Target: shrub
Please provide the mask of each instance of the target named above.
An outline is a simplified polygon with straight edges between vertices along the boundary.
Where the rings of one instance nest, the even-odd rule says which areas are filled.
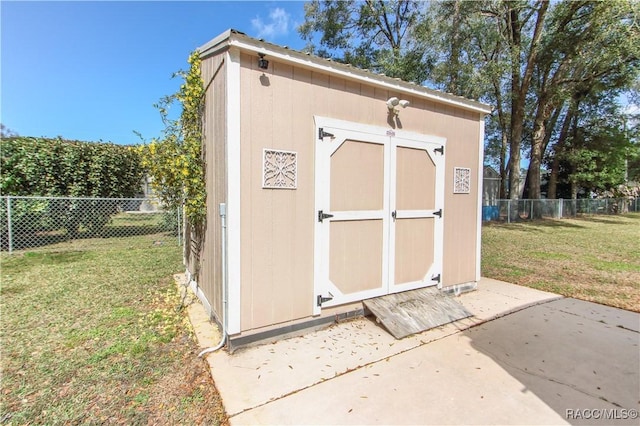
[[[0,169],[0,189],[3,195],[78,197],[102,197],[107,198],[132,197],[139,192],[142,173],[140,157],[137,151],[131,147],[117,145],[110,143],[94,143],[42,138],[20,137],[1,140]]]
[[[0,145],[0,188],[2,195],[27,196],[123,198],[135,196],[139,192],[143,172],[139,154],[134,148],[107,143],[94,143],[42,138],[16,137],[1,140]],[[32,233],[50,229],[64,227],[70,237],[76,237],[81,226],[85,228],[93,235],[99,235],[112,216],[118,212],[119,205],[117,201],[109,200],[57,199],[53,200],[32,200],[12,204],[12,222],[17,223],[16,230],[23,233]],[[3,216],[2,235],[4,240],[6,220]]]

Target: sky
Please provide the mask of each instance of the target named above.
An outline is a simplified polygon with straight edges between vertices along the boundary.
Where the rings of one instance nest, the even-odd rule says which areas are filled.
[[[119,144],[134,144],[142,142],[135,132],[139,132],[146,141],[162,135],[163,124],[154,106],[162,97],[176,92],[181,83],[179,78],[171,78],[174,72],[188,67],[186,60],[191,52],[231,27],[251,36],[299,50],[307,43],[299,37],[296,29],[304,20],[304,3],[297,1],[208,1],[190,2],[150,1],[42,2],[1,0],[0,8],[0,123],[21,136],[58,137],[73,140],[113,142]]]

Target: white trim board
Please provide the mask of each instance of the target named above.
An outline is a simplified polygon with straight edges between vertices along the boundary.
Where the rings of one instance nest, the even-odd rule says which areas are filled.
[[[485,118],[483,115],[479,121],[479,135],[478,164],[477,189],[478,194],[477,207],[476,258],[476,281],[479,281],[481,277],[481,250],[482,228],[482,206],[484,163],[484,134]]]
[[[226,88],[226,100],[227,104],[226,117],[226,154],[227,176],[227,279],[228,286],[227,293],[228,302],[227,307],[227,333],[231,335],[241,333],[241,236],[240,232],[241,202],[241,179],[240,138],[241,128],[240,117],[241,113],[240,96],[240,57],[238,49],[231,49],[225,53],[225,59],[227,66],[226,77],[227,81]]]

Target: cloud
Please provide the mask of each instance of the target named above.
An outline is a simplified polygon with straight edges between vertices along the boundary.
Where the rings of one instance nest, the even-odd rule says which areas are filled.
[[[270,11],[268,22],[266,22],[259,16],[251,20],[252,27],[256,33],[256,37],[259,38],[272,39],[282,35],[287,35],[291,26],[290,23],[291,15],[281,8],[275,8]]]

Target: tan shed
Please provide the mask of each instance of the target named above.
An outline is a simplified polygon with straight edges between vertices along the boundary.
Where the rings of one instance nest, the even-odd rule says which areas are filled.
[[[230,29],[200,48],[203,80],[206,90],[204,129],[208,201],[207,228],[198,266],[190,255],[188,269],[197,271],[190,283],[213,317],[224,324],[232,346],[317,325],[362,312],[362,300],[429,286],[455,293],[475,288],[480,276],[480,247],[484,118],[490,111],[486,105],[257,40]]]

